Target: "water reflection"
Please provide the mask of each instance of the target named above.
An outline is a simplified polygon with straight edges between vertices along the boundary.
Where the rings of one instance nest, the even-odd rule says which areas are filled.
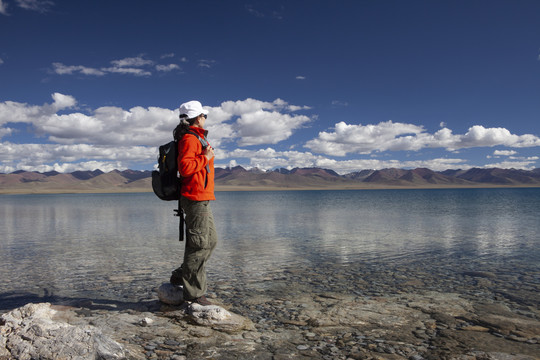
[[[434,190],[311,192],[269,193],[243,193],[234,196],[242,208],[222,207],[230,201],[217,202],[217,217],[222,234],[234,251],[256,253],[259,261],[273,254],[272,261],[287,263],[299,258],[316,260],[322,257],[334,257],[343,262],[374,258],[398,258],[426,252],[470,253],[474,255],[503,255],[519,250],[523,243],[538,240],[535,232],[540,228],[534,217],[539,209],[538,189],[504,189],[499,190]],[[529,198],[527,204],[522,202],[523,197]]]
[[[255,282],[275,277],[285,268],[310,269],[324,263],[345,266],[375,262],[399,263],[461,261],[465,262],[480,258],[495,262],[510,259],[533,261],[538,258],[540,225],[537,216],[540,206],[540,189],[494,189],[484,190],[303,191],[299,192],[217,192],[218,201],[212,203],[220,239],[218,246],[209,264],[209,270],[216,281],[236,281]],[[161,201],[152,194],[94,194],[90,195],[64,195],[0,196],[0,274],[6,281],[0,287],[0,293],[23,289],[37,291],[44,288],[66,296],[139,297],[164,279],[181,263],[183,244],[178,242],[178,219],[172,216],[175,203]]]

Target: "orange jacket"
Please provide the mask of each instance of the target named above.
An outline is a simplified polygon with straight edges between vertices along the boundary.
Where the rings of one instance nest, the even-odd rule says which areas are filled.
[[[208,160],[203,153],[203,149],[201,144],[197,137],[188,133],[181,138],[178,145],[178,164],[179,172],[182,178],[181,195],[191,200],[200,201],[211,200],[215,200],[214,189],[214,158]],[[196,133],[202,138],[206,138],[207,131],[201,128],[195,127],[190,127],[190,130]]]

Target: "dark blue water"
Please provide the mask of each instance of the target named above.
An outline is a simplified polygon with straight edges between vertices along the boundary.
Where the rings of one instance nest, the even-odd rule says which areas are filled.
[[[457,287],[450,281],[441,284],[440,276],[457,279],[463,271],[488,271],[498,276],[499,282],[514,283],[524,276],[528,286],[537,287],[540,258],[540,189],[442,189],[438,190],[383,190],[239,192],[218,192],[212,204],[220,242],[209,264],[210,283],[219,284],[252,284],[256,286],[292,273],[308,274],[344,274],[343,278],[374,276],[381,273],[380,269],[397,269],[405,274],[422,270],[439,286]],[[171,270],[180,265],[184,245],[178,241],[178,218],[173,216],[174,202],[163,202],[150,193],[132,194],[0,195],[0,302],[18,294],[72,298],[86,297],[134,300],[153,297],[152,289],[168,279]],[[393,282],[382,287],[389,288],[396,286]]]

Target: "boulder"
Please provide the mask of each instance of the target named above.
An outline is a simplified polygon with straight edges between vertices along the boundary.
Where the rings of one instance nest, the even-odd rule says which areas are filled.
[[[248,319],[239,315],[232,313],[221,307],[216,305],[210,305],[204,306],[196,303],[192,303],[186,307],[186,313],[191,317],[192,321],[199,325],[208,326],[215,330],[232,333],[244,330],[251,330],[254,328],[252,322]]]
[[[183,287],[180,285],[174,285],[170,283],[163,283],[157,290],[157,294],[160,301],[166,304],[171,305],[179,305],[183,303]]]
[[[157,290],[157,294],[160,301],[169,305],[184,305],[178,312],[170,312],[166,315],[175,318],[183,318],[187,315],[190,321],[197,325],[206,326],[218,331],[229,333],[233,333],[245,330],[250,330],[254,328],[252,322],[248,319],[239,315],[232,313],[217,305],[204,306],[196,303],[184,303],[183,296],[183,287],[179,285],[175,285],[168,283],[163,283]]]

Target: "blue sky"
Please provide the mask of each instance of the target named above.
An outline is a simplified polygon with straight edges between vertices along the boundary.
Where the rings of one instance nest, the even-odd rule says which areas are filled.
[[[274,1],[181,1],[95,0],[91,1],[27,0],[0,0],[0,172],[23,170],[71,172],[77,170],[152,169],[156,161],[157,146],[170,140],[178,119],[178,107],[182,102],[197,99],[211,112],[207,121],[209,140],[216,150],[216,166],[240,166],[264,168],[322,167],[345,173],[366,169],[427,167],[436,170],[481,167],[533,169],[540,166],[540,2],[535,0],[429,1],[382,0],[332,1],[304,0]]]

